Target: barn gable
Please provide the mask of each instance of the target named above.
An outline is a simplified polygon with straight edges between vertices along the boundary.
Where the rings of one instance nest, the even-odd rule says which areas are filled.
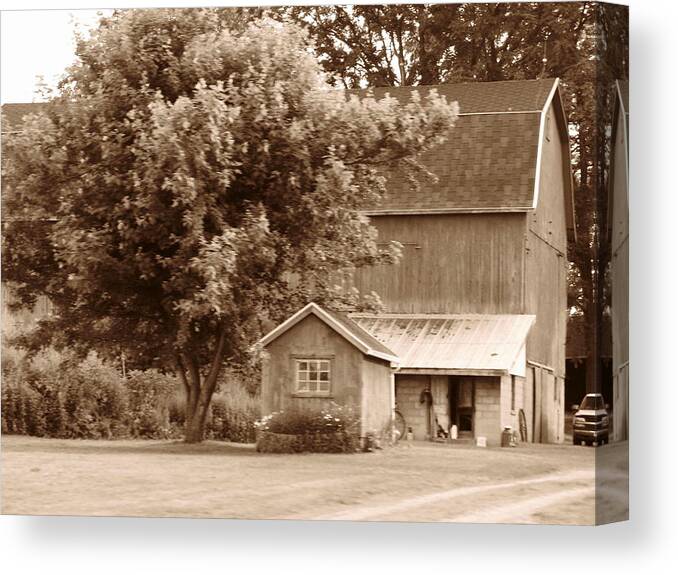
[[[420,181],[418,190],[414,190],[404,173],[388,174],[387,195],[380,204],[365,211],[369,215],[422,214],[492,212],[527,212],[536,209],[539,196],[544,135],[548,127],[547,116],[552,108],[562,142],[568,142],[567,125],[557,79],[543,79],[428,86],[372,89],[374,98],[382,98],[387,94],[406,103],[415,91],[423,99],[432,89],[446,97],[448,102],[457,101],[460,107],[459,117],[446,142],[429,151],[422,159],[423,164],[438,177],[438,182]],[[562,161],[565,182],[567,226],[572,239],[574,235],[574,209],[569,150],[565,144]]]

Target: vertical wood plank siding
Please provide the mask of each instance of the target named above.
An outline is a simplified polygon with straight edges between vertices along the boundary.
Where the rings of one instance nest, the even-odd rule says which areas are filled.
[[[552,120],[546,122],[547,128],[543,142],[542,161],[539,198],[536,210],[528,215],[527,250],[525,273],[526,306],[525,313],[536,314],[536,321],[528,337],[527,350],[527,359],[550,367],[558,377],[565,377],[565,350],[567,323],[567,238],[565,181],[569,174],[563,174],[563,162],[564,144],[558,131],[558,122],[553,118],[554,110],[552,106],[548,113]]]
[[[360,435],[364,436],[366,432],[384,433],[392,418],[391,371],[388,362],[364,356],[361,352],[314,315],[310,315],[266,346],[267,354],[263,363],[262,376],[262,409],[264,414],[287,409],[320,409],[328,406],[331,402],[352,407],[361,418]],[[331,360],[331,388],[329,397],[312,397],[296,395],[296,360],[302,358],[322,358]]]
[[[361,410],[361,392],[360,388],[362,353],[313,315],[311,315],[270,343],[267,347],[268,356],[262,386],[262,407],[264,413],[293,408],[321,408],[333,401]],[[295,397],[296,374],[295,369],[295,357],[304,357],[331,358],[331,397]]]
[[[524,252],[524,213],[507,213],[503,214],[456,214],[434,215],[376,216],[371,221],[379,231],[379,242],[398,241],[404,245],[403,256],[398,264],[358,270],[354,276],[355,286],[364,293],[375,291],[380,295],[388,312],[397,313],[522,313],[522,264]]]
[[[378,436],[383,436],[390,433],[390,426],[392,419],[392,407],[393,403],[391,381],[391,370],[388,363],[364,356],[362,363],[362,374],[361,378],[362,386],[361,415],[361,437],[369,433],[373,433]]]

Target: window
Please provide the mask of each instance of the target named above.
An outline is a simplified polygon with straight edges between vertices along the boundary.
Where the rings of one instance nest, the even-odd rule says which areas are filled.
[[[329,395],[330,391],[330,359],[296,359],[296,392],[301,394],[316,395]]]

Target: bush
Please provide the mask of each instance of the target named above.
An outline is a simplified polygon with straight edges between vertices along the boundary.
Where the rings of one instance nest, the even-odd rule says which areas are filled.
[[[175,435],[170,420],[170,404],[173,398],[177,396],[178,388],[178,383],[176,379],[158,372],[145,371],[132,371],[125,383],[128,401],[128,422],[131,435],[136,438],[167,438]]]
[[[274,412],[255,423],[258,430],[257,451],[273,453],[313,452],[336,453],[354,452],[359,445],[358,430],[359,420],[352,409],[332,403],[329,407],[319,410],[304,410],[294,409],[286,411]]]
[[[92,354],[83,361],[50,349],[31,357],[14,348],[3,348],[1,402],[2,432],[55,438],[108,439],[127,437],[142,438],[168,438],[181,437],[185,420],[185,395],[176,378],[153,370],[143,371],[131,371],[124,380],[116,368]],[[214,395],[210,417],[207,423],[206,436],[214,439],[252,443],[256,441],[255,421],[261,416],[258,398],[248,393],[246,386],[229,371],[231,377],[226,390]]]
[[[207,436],[214,439],[230,441],[240,443],[254,443],[256,439],[256,432],[255,423],[261,415],[259,397],[253,397],[238,381],[231,384],[227,390],[214,395],[211,406],[211,419],[208,423],[207,430]]]
[[[123,437],[127,435],[127,426],[125,421],[127,412],[127,399],[122,378],[117,370],[105,364],[92,355],[80,364],[66,368],[63,374],[63,408],[65,416],[64,432],[66,437],[88,439]]]

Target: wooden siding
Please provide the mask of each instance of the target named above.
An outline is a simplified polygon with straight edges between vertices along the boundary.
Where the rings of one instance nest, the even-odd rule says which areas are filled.
[[[378,436],[385,437],[389,435],[392,418],[394,400],[392,396],[391,373],[390,364],[366,356],[363,358],[361,379],[362,383],[361,404],[361,436],[365,436],[370,431]]]
[[[286,409],[319,409],[327,406],[332,402],[354,408],[361,419],[360,433],[363,437],[368,431],[381,435],[386,431],[392,417],[392,405],[391,370],[388,362],[368,357],[314,315],[309,315],[266,346],[266,354],[262,371],[262,409],[265,414]],[[331,388],[328,397],[312,397],[296,394],[296,359],[329,359]]]
[[[361,352],[312,314],[265,347],[268,355],[264,362],[262,377],[262,408],[264,413],[293,408],[306,408],[317,409],[328,405],[330,401],[353,407],[359,411],[361,407],[361,392],[360,385],[363,356]],[[331,391],[329,397],[295,397],[296,378],[295,365],[295,358],[329,358],[331,362]]]
[[[467,214],[380,216],[373,217],[372,222],[379,231],[379,242],[398,241],[404,245],[402,260],[397,264],[357,270],[354,277],[355,286],[364,293],[377,292],[390,313],[522,313],[522,274],[524,247],[525,214],[521,213],[490,214]]]
[[[526,312],[536,316],[535,322],[528,336],[526,354],[528,360],[550,367],[560,376],[564,377],[565,367],[567,304],[567,262],[565,257],[560,254],[531,233],[527,239],[526,276]]]
[[[542,147],[541,166],[537,208],[529,215],[530,231],[537,235],[550,245],[565,255],[567,248],[567,230],[566,215],[567,205],[565,185],[569,174],[564,172],[564,168],[563,159],[567,153],[565,147],[567,143],[562,141],[554,108],[551,106],[547,113]]]
[[[564,377],[556,377],[551,370],[538,366],[530,365],[528,369],[525,384],[527,389],[532,389],[533,415],[534,426],[533,437],[535,442],[550,443],[561,443],[564,438],[564,388],[565,382]]]
[[[527,217],[525,281],[525,313],[536,314],[536,321],[528,337],[527,350],[527,359],[552,368],[556,376],[565,377],[565,355],[567,320],[567,246],[566,199],[565,186],[570,174],[565,172],[564,162],[565,144],[558,128],[558,123],[553,106],[548,111],[542,148],[540,184],[538,202],[535,210]]]

